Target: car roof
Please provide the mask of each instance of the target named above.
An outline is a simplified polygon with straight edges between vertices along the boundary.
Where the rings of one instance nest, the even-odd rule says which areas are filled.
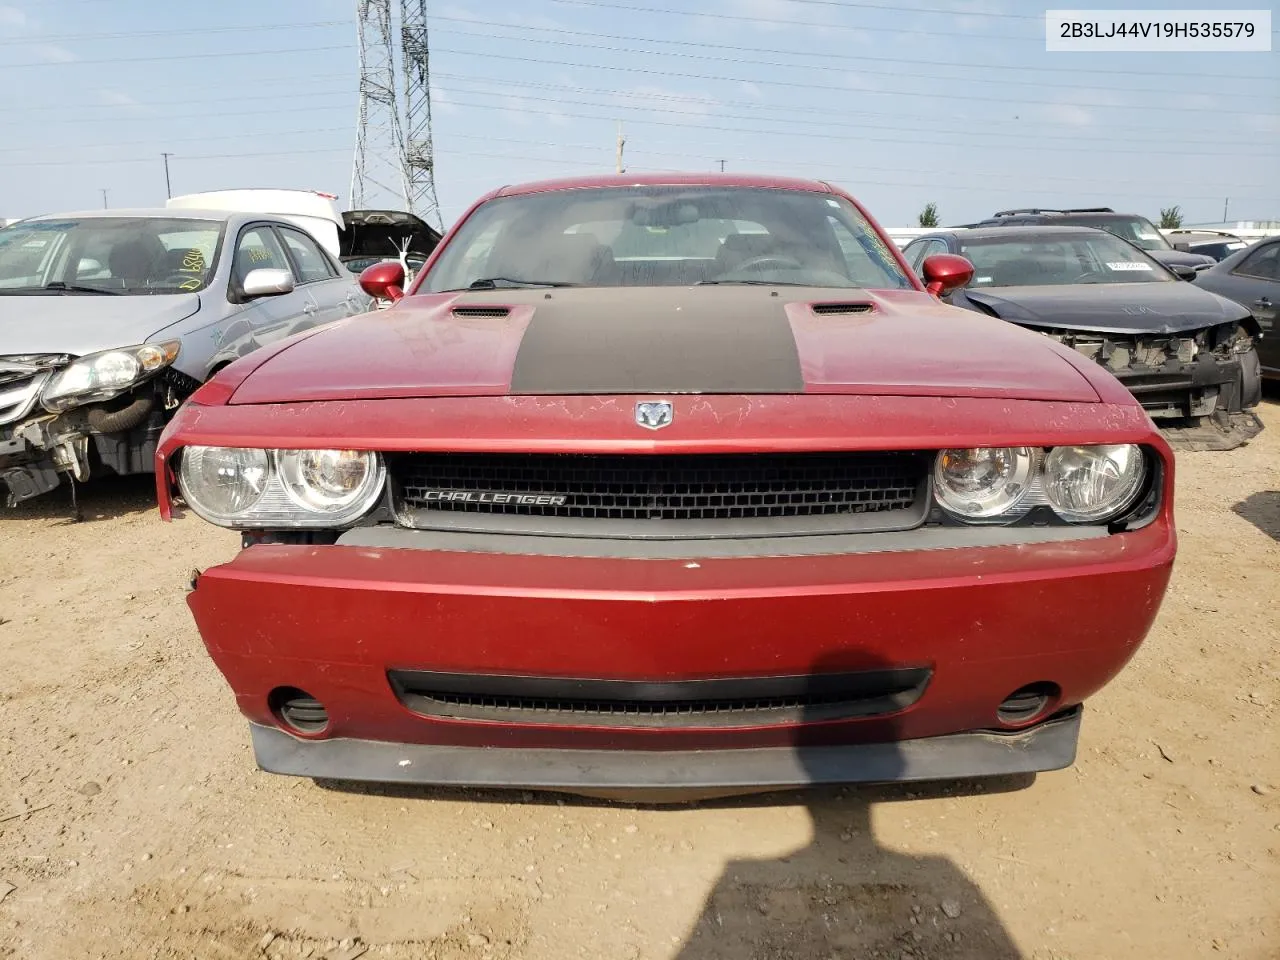
[[[1090,220],[1126,220],[1136,218],[1147,219],[1139,214],[1118,212],[1113,210],[1105,210],[1099,209],[1054,210],[1047,209],[1011,211],[991,216],[979,222],[983,225],[1005,222],[1036,221],[1050,223],[1080,218],[1086,218]]]
[[[956,236],[963,240],[1001,239],[1016,242],[1017,238],[1047,238],[1105,234],[1109,237],[1113,235],[1093,227],[1049,224],[1041,225],[1028,224],[999,227],[982,227],[953,230],[940,229],[915,240]]]
[[[661,173],[600,175],[537,181],[503,187],[491,193],[490,197],[523,195],[564,190],[619,188],[635,186],[704,186],[778,189],[825,193],[836,192],[824,181],[765,175],[707,173]]]

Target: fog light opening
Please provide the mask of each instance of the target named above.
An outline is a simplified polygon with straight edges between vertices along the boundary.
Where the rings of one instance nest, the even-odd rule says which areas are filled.
[[[1021,687],[1014,691],[999,705],[996,712],[997,720],[1004,726],[1023,726],[1042,718],[1056,705],[1061,695],[1060,686],[1051,682],[1038,682]]]
[[[296,688],[286,687],[277,687],[269,694],[268,702],[271,710],[282,726],[294,732],[306,735],[315,735],[323,732],[329,724],[328,714],[321,702],[306,692]]]

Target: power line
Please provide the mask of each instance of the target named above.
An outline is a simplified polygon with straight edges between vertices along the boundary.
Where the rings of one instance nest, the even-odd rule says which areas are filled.
[[[195,59],[231,58],[253,56],[271,58],[292,54],[337,51],[354,51],[354,46],[349,44],[269,50],[239,51],[230,51],[215,53],[192,53],[180,55],[151,56],[147,57],[129,57],[65,61],[41,61],[28,63],[0,64],[0,69],[22,69],[38,67],[102,65],[112,64],[175,61],[185,61]]]
[[[689,73],[610,64],[573,63],[558,61],[555,66],[584,69],[594,69],[662,77],[764,85],[839,92],[848,95],[860,92],[847,87],[825,84],[743,77]],[[884,96],[906,96],[920,98],[1031,105],[1068,106],[1060,101],[998,98],[936,92],[913,92],[890,90],[869,92]],[[1171,111],[1183,114],[1190,112],[1206,112],[1218,115],[1256,115],[1256,111],[1193,107],[1171,104],[1143,104],[1131,108],[1145,111]],[[549,62],[538,58],[517,56],[484,51],[438,48],[435,52],[524,63],[545,64]],[[1068,105],[1094,109],[1118,109],[1112,104],[1077,103]],[[582,45],[565,42],[571,46]],[[750,62],[740,60],[731,62]]]
[[[513,40],[520,42],[574,47],[614,53],[624,53],[645,56],[659,56],[737,64],[749,63],[753,65],[778,68],[812,70],[813,65],[692,53],[658,50],[646,50],[622,47],[594,45],[589,47],[579,42],[537,37],[497,37],[487,34],[439,28],[438,33],[484,40]],[[996,78],[941,76],[917,71],[912,75],[915,79],[1007,84],[1008,80]],[[1100,86],[1076,84],[1062,84],[1039,81],[1019,80],[1019,87],[1038,86],[1056,89],[1104,90],[1109,88]],[[1261,94],[1242,94],[1232,91],[1232,99],[1251,99],[1280,101],[1280,97]],[[1126,92],[1160,94],[1167,97],[1167,90],[1140,87],[1127,87]],[[883,76],[883,71],[847,69],[846,73]],[[805,54],[790,50],[790,55],[804,55],[827,58],[835,55],[814,53]],[[901,91],[892,91],[897,94],[936,97],[935,93],[912,93]],[[558,31],[567,34],[580,33],[575,31]],[[1080,104],[1080,106],[1101,106],[1098,104]],[[1031,101],[1001,101],[997,102],[1035,102]],[[881,91],[870,90],[861,92],[876,93]]]
[[[26,37],[0,39],[0,45],[26,45],[37,43],[91,42],[95,41],[125,39],[133,40],[179,36],[189,38],[193,32],[189,29],[109,33],[95,33],[52,35],[34,35]],[[214,27],[202,26],[199,31],[201,35],[244,32],[256,32],[285,29],[289,30],[338,27],[350,28],[349,20],[319,21],[225,27]]]
[[[806,107],[799,105],[774,105],[756,101],[709,100],[705,97],[605,88],[592,88],[523,80],[503,82],[506,87],[564,91],[607,97],[648,100],[718,109],[726,107],[755,111],[767,110],[789,114],[804,113],[822,116],[822,121],[800,121],[789,116],[784,118],[764,118],[772,121],[865,129],[868,125],[831,120],[831,107]],[[1125,121],[1125,131],[1140,130],[1177,135],[1179,145],[1200,143],[1218,145],[1222,143],[1222,136],[1216,136],[1203,140],[1188,138],[1184,135],[1185,126],[1181,124],[1138,124]],[[1062,124],[1050,119],[985,119],[981,120],[983,137],[1012,135],[992,132],[985,129],[992,125],[1016,126],[1019,139],[1026,137],[1030,126],[1047,125],[1058,129]],[[885,112],[855,110],[841,112],[841,116],[879,118],[903,120],[902,111]],[[1095,141],[1109,143],[1114,141],[1114,135],[1094,137],[1084,135],[1058,136],[1033,133],[1037,139],[1065,139],[1075,142]],[[437,71],[435,77],[455,82],[494,84],[492,79]],[[978,133],[971,127],[954,132],[931,123],[928,128],[937,132]],[[906,120],[907,125],[883,128],[918,130],[920,125]],[[616,103],[583,105],[606,107],[618,107]],[[669,111],[693,116],[693,112]],[[753,115],[752,120],[763,119]],[[475,91],[461,90],[465,94]]]
[[[880,129],[908,133],[916,132],[919,128],[912,126],[903,127],[848,123],[837,121],[811,121],[788,118],[742,116],[718,112],[714,118],[718,120],[766,121],[773,123],[799,124],[821,127],[824,131],[834,127],[862,130]],[[783,137],[794,135],[825,139],[914,144],[941,142],[912,139],[903,140],[868,137],[862,134],[855,136],[840,136],[832,134],[773,130],[742,130],[699,123],[697,129],[737,132],[760,133]],[[1000,144],[997,149],[1039,149],[1044,140],[1063,140],[1074,142],[1084,139],[1097,139],[1110,144],[1111,138],[1081,138],[1066,136],[1058,137],[1037,135],[1031,143],[1023,136],[1023,143],[1010,145]],[[546,103],[555,106],[567,104],[616,110],[617,104],[602,104],[556,98],[545,98],[523,94],[518,99]],[[1180,139],[1179,156],[1243,157],[1270,156],[1270,151],[1254,154],[1242,153],[1238,150],[1222,153],[1201,154],[1181,149],[1193,142]],[[978,137],[985,141],[993,136],[1016,137],[1016,134],[995,134],[981,130],[956,131],[938,130],[930,126],[928,131]],[[510,105],[454,102],[459,106],[508,112],[520,112]],[[474,96],[511,97],[507,93],[460,89],[459,94]],[[686,116],[699,121],[707,119],[707,114],[685,111],[667,111],[664,115]],[[692,124],[640,119],[636,123],[687,128]],[[562,113],[566,118],[593,120],[608,119],[602,115]],[[1057,151],[1097,153],[1097,148],[1085,147],[1078,151],[1063,147],[1054,147]],[[1149,149],[1119,150],[1111,152],[1149,154]],[[1203,140],[1194,142],[1218,145],[1221,140]],[[962,143],[946,143],[951,146],[970,146]]]
[[[203,135],[176,138],[165,136],[159,136],[144,140],[116,141],[106,143],[74,144],[74,150],[93,150],[127,146],[143,146],[147,145],[239,139],[243,139],[246,135],[242,132],[214,135]],[[312,127],[303,129],[272,131],[272,137],[283,137],[293,135],[310,135],[322,133],[344,132],[349,130],[349,126],[321,128]],[[29,152],[33,150],[48,149],[48,145],[40,146],[0,147],[0,153]],[[181,154],[171,153],[169,155],[181,158]],[[59,146],[59,150],[66,149]]]
[[[920,59],[824,53],[783,48],[761,47],[616,34],[529,25],[499,24],[476,19],[438,15],[433,15],[431,19],[436,21],[506,29],[613,40],[732,51],[736,52],[808,57],[844,61],[901,64],[917,69],[921,64]],[[1157,77],[1228,79],[1235,82],[1256,80],[1269,81],[1272,77],[1241,76],[1237,74],[1220,74],[1154,71],[1135,69],[1091,69],[1088,74]],[[1022,66],[984,63],[980,64],[933,60],[929,65],[973,69],[1014,71],[1018,73],[1066,73],[1078,76],[1082,72],[1079,67]],[[883,71],[849,71],[873,73],[883,77]],[[518,38],[493,38],[498,39],[522,39]]]
[[[761,24],[822,29],[833,29],[863,33],[881,33],[944,37],[952,40],[956,39],[956,31],[945,32],[908,29],[878,28],[830,22],[804,21],[717,12],[712,13],[667,8],[641,7],[598,0],[549,0],[553,3],[582,7],[611,9],[639,14],[657,14]],[[965,37],[1021,42],[1043,42],[1039,35],[1033,38],[1005,35],[966,33]],[[955,11],[950,11],[954,15],[965,15]]]
[[[950,141],[909,138],[873,137],[862,135],[844,135],[798,131],[784,131],[755,128],[729,127],[704,123],[699,123],[697,130],[750,134],[776,138],[795,137],[856,143],[884,143],[911,146],[939,146],[950,147],[965,146]],[[1179,157],[1210,157],[1227,159],[1238,158],[1243,155],[1237,150],[1217,153],[1179,150]],[[456,105],[474,109],[514,112],[510,106],[466,102],[455,100]],[[646,125],[689,129],[690,124],[671,121],[632,119],[628,122]],[[568,118],[610,121],[616,120],[616,116],[600,114],[561,113]],[[1043,146],[1034,142],[1019,144],[1000,145],[1000,151],[1022,150],[1041,151]],[[1150,156],[1149,148],[1111,149],[1110,154]],[[1097,154],[1096,148],[1073,150],[1063,147],[1054,147],[1057,152]],[[1263,152],[1259,157],[1271,155]]]

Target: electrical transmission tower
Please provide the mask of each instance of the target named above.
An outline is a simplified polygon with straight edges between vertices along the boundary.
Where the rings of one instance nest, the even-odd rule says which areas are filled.
[[[405,157],[408,209],[429,223],[441,225],[434,175],[434,157],[431,110],[427,15],[426,0],[401,0],[402,57],[405,82],[405,128],[407,132]]]
[[[396,33],[392,21],[392,0],[356,0],[360,55],[359,110],[356,148],[352,174],[351,201],[355,209],[377,206],[372,200],[379,194],[394,196],[397,205],[438,226],[440,219],[434,179],[434,155],[432,143],[426,0],[400,0],[399,55],[405,86],[402,98],[396,86]]]

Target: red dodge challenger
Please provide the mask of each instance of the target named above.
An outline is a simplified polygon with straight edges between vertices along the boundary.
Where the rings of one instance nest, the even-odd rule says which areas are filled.
[[[257,762],[266,770],[307,777],[581,791],[744,791],[820,783],[948,778],[1055,770],[1073,762],[1083,702],[1126,665],[1156,617],[1175,555],[1172,454],[1134,398],[1100,366],[1048,338],[940,302],[935,296],[969,280],[968,261],[943,254],[924,261],[922,286],[874,221],[850,196],[826,183],[736,176],[668,175],[547,182],[491,192],[458,221],[406,293],[399,264],[377,264],[361,277],[366,290],[396,305],[298,335],[239,359],[195,394],[164,431],[156,470],[163,516],[182,504],[207,521],[244,532],[238,557],[197,576],[188,599],[204,641],[250,722]]]

